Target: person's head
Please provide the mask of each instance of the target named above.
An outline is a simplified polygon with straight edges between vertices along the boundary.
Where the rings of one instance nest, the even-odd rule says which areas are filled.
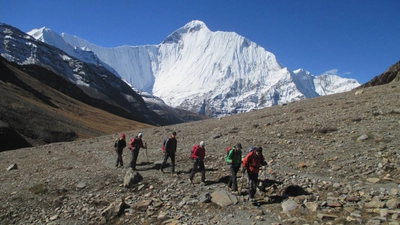
[[[256,152],[258,154],[262,154],[262,147],[257,147]]]
[[[203,141],[201,141],[200,144],[201,147],[205,147],[205,142]]]
[[[142,133],[139,133],[138,136],[140,138],[142,138]]]
[[[235,144],[236,150],[242,150],[242,146],[241,143],[237,143],[236,146]]]
[[[175,137],[176,137],[176,132],[174,132],[176,131],[172,132],[172,136]]]
[[[122,132],[121,139],[125,139],[125,134],[123,133]]]

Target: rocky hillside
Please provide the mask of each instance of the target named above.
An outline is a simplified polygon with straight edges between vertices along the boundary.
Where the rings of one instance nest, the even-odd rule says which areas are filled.
[[[361,88],[369,87],[386,84],[393,82],[397,82],[400,81],[400,61],[395,64],[391,66],[388,70],[381,74],[375,77],[370,81],[363,85],[359,87]]]
[[[400,224],[400,218],[400,155],[399,151],[400,135],[400,86],[398,82],[359,90],[301,101],[220,119],[213,119],[171,126],[127,129],[126,135],[129,139],[141,132],[148,148],[140,150],[138,171],[132,172],[128,166],[131,156],[129,150],[125,149],[123,157],[126,168],[115,168],[116,155],[113,149],[113,141],[121,133],[64,143],[55,143],[32,148],[25,148],[0,153],[0,167],[4,169],[0,176],[0,220],[2,224]],[[224,159],[226,147],[240,141],[245,148],[255,145],[260,145],[269,164],[262,169],[260,190],[256,194],[257,202],[251,204],[247,199],[246,184],[240,195],[232,195],[226,187],[229,171]],[[170,167],[164,169],[165,174],[157,170],[162,156],[160,148],[163,139],[173,131],[178,132],[177,173],[172,175]],[[191,147],[202,140],[206,142],[206,184],[200,184],[200,174],[196,174],[193,186],[188,181],[192,163],[189,157]]]
[[[0,80],[0,152],[6,150],[14,149],[31,146],[36,146],[48,143],[77,140],[78,139],[90,138],[125,130],[147,128],[152,126],[147,124],[135,121],[136,116],[124,109],[90,97],[77,87],[63,78],[44,68],[34,65],[20,66],[14,63],[11,63],[0,56],[0,69],[1,73]]]

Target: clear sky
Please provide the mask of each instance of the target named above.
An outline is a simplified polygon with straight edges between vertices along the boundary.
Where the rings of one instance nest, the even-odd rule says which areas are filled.
[[[170,34],[192,20],[202,20],[211,31],[233,31],[260,45],[277,57],[278,62],[292,70],[302,68],[317,76],[327,71],[333,71],[339,76],[357,79],[360,83],[364,83],[387,70],[391,66],[400,60],[400,0],[67,0],[0,0],[0,21],[18,28],[25,32],[38,28],[46,27],[60,34],[63,32],[77,36],[102,47],[115,47],[125,45],[136,45],[159,44]]]

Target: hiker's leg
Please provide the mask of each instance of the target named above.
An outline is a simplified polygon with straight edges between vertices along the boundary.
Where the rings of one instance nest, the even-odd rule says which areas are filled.
[[[166,163],[169,157],[169,155],[165,150],[164,157],[164,158],[160,168],[161,172],[165,166]]]
[[[175,153],[171,153],[170,158],[171,156],[172,169],[172,173],[175,173]]]
[[[237,191],[238,190],[237,181],[237,173],[240,167],[231,167],[231,175],[232,185],[232,189],[233,191]]]
[[[119,154],[118,149],[115,150],[117,155],[116,166],[115,164],[116,168],[119,164]]]
[[[122,148],[119,152],[119,156],[118,154],[119,158],[120,167],[121,165],[123,168],[123,160],[122,153],[123,155],[123,150]]]
[[[201,181],[204,182],[205,182],[206,178],[205,180],[205,167],[204,162],[202,159],[199,163],[200,169],[202,174]]]
[[[132,169],[136,169],[136,162],[137,158],[136,151],[134,150],[132,150],[132,157],[130,165]]]
[[[257,178],[257,174],[256,174],[249,172],[249,196],[250,198],[254,198],[256,190],[256,184]]]
[[[231,188],[233,184],[233,173],[234,171],[232,166],[230,166],[230,176],[228,184],[227,183],[228,188]]]
[[[198,165],[199,161],[198,163],[198,160],[194,160],[193,163],[193,167],[192,171],[190,175],[190,181],[193,181],[194,176],[196,172]]]
[[[133,162],[132,166],[133,164],[132,168],[135,169],[136,169],[137,161],[138,156],[139,152],[136,148],[134,151],[133,149]]]

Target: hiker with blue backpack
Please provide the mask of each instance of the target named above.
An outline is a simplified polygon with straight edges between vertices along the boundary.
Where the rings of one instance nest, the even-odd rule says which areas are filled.
[[[255,197],[256,190],[258,182],[258,180],[259,168],[262,166],[266,166],[267,164],[264,157],[262,153],[262,147],[257,147],[256,149],[247,154],[247,155],[243,160],[242,167],[243,165],[243,172],[247,171],[249,182],[249,198],[251,202],[255,201],[254,197]]]
[[[227,154],[226,161],[229,164],[231,177],[228,183],[228,188],[232,189],[232,194],[238,194],[237,175],[238,172],[240,168],[242,161],[242,147],[241,143],[237,143],[236,145],[231,148]]]

